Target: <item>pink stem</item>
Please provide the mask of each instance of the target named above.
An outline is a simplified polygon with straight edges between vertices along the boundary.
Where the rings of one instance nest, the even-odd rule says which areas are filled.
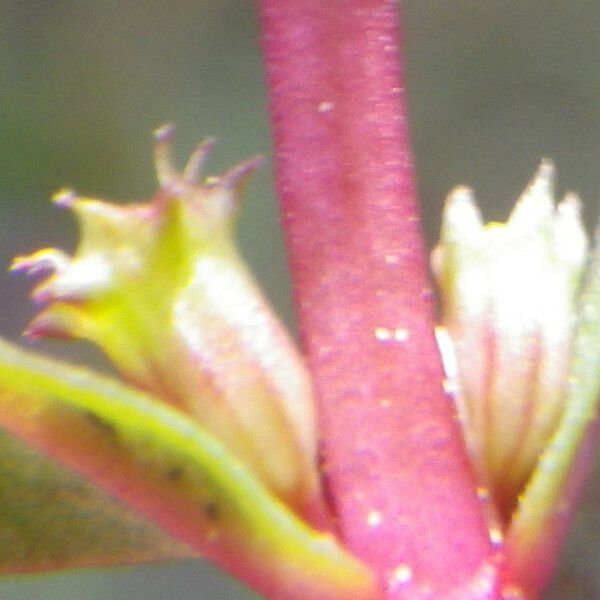
[[[396,1],[384,0],[259,0],[271,114],[274,133],[277,177],[303,347],[313,375],[316,395],[320,404],[323,466],[340,532],[350,549],[378,570],[391,598],[493,598],[495,573],[488,560],[492,551],[453,409],[442,388],[443,374],[433,334],[431,285],[427,277],[417,206],[414,197],[412,160],[409,150],[403,88],[398,60]]]

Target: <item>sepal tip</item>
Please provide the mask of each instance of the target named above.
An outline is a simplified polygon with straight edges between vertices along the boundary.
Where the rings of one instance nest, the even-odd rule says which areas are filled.
[[[56,192],[52,195],[51,200],[54,204],[60,207],[70,207],[74,205],[77,200],[78,196],[76,192],[71,188],[62,188]]]

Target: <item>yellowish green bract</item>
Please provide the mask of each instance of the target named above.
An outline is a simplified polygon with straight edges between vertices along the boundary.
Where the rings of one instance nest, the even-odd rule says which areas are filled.
[[[371,598],[374,591],[374,583],[368,570],[344,551],[331,535],[313,531],[264,488],[256,478],[215,439],[188,417],[147,395],[89,371],[38,357],[1,341],[0,346],[0,425],[31,445],[87,477],[202,555],[211,559],[271,598]]]

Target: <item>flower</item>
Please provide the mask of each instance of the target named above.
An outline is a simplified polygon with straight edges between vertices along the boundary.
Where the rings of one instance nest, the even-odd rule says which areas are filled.
[[[570,193],[555,207],[553,187],[554,169],[550,162],[544,161],[505,224],[493,223],[484,226],[471,190],[459,187],[450,194],[445,207],[440,245],[433,252],[432,264],[442,298],[442,326],[452,342],[444,351],[446,365],[456,364],[456,401],[466,443],[482,490],[489,491],[502,522],[506,524],[517,505],[518,499],[564,414],[572,347],[577,316],[578,295],[587,258],[588,240],[581,221],[579,199]]]
[[[316,463],[315,415],[308,374],[290,337],[273,314],[237,252],[231,232],[239,206],[238,196],[244,180],[260,161],[256,157],[218,176],[197,184],[198,173],[214,143],[212,139],[201,142],[181,174],[172,166],[169,153],[172,128],[164,127],[156,131],[156,168],[161,189],[150,202],[121,205],[77,196],[74,192],[63,190],[53,198],[56,204],[73,209],[80,223],[82,238],[73,258],[58,249],[46,249],[14,260],[13,270],[32,274],[49,273],[33,292],[34,301],[46,305],[25,331],[30,337],[51,336],[88,339],[103,350],[127,381],[156,395],[195,418],[241,459],[274,493],[304,514],[320,495]]]

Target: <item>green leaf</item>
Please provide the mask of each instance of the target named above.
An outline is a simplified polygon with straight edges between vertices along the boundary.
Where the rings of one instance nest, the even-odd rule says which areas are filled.
[[[5,431],[0,431],[0,573],[15,573],[88,566],[111,565],[196,556],[191,549],[167,536],[152,524],[74,473],[34,451]]]
[[[350,598],[357,600],[375,597],[376,588],[370,571],[344,551],[333,536],[311,529],[265,489],[255,477],[217,441],[184,414],[114,380],[25,352],[5,342],[0,342],[0,425],[44,453],[85,476],[175,537],[267,596],[281,600],[307,598],[333,599]]]

